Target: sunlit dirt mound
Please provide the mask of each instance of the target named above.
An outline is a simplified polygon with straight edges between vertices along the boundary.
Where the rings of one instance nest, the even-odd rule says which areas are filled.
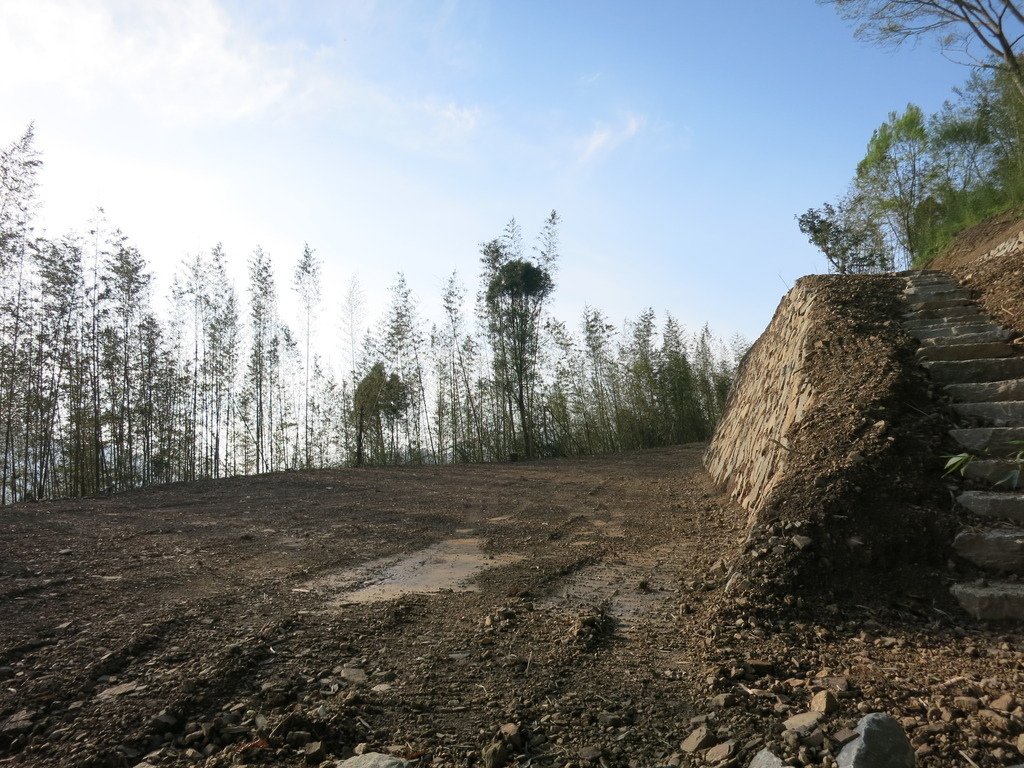
[[[967,230],[958,235],[947,250],[929,264],[929,268],[949,271],[963,285],[976,291],[979,301],[987,311],[1008,327],[1024,333],[1024,218],[1018,210],[1000,215]]]

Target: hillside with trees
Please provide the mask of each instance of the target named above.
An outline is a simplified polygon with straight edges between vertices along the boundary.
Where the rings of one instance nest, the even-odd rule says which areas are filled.
[[[37,176],[42,160],[30,127],[0,157],[0,503],[120,491],[158,483],[297,469],[363,465],[478,462],[589,454],[707,440],[721,413],[743,344],[736,339],[728,346],[707,328],[688,332],[675,318],[646,309],[620,328],[597,308],[587,308],[576,325],[550,316],[559,256],[558,214],[550,213],[532,246],[515,220],[481,248],[481,270],[473,304],[459,276],[452,273],[441,297],[442,314],[429,322],[402,273],[390,285],[387,314],[370,330],[363,325],[364,294],[353,277],[340,307],[324,304],[318,253],[307,244],[293,268],[285,272],[258,246],[248,257],[248,284],[240,290],[229,276],[229,256],[220,245],[183,259],[172,284],[169,314],[160,312],[152,273],[144,255],[99,209],[85,232],[54,238],[36,231]],[[341,349],[325,350],[312,336],[318,314],[341,318]],[[281,296],[293,290],[299,311],[295,317],[282,317]],[[345,360],[342,370],[333,370],[327,357]]]
[[[977,3],[954,0],[907,2],[903,0],[820,0],[856,24],[855,33],[865,41],[892,46],[927,38],[937,41],[945,54],[973,68],[967,80],[940,109],[930,115],[913,103],[891,112],[872,134],[847,190],[835,199],[798,215],[798,227],[824,255],[831,270],[842,273],[878,272],[924,265],[947,247],[957,233],[995,215],[1024,207],[1024,81],[1019,50],[1024,30],[1024,13],[1015,1]]]

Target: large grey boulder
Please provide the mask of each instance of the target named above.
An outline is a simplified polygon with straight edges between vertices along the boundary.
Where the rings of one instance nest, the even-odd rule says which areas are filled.
[[[838,768],[914,768],[916,762],[914,750],[904,730],[894,718],[886,713],[871,713],[862,718],[855,729],[859,735],[842,749],[838,757]]]

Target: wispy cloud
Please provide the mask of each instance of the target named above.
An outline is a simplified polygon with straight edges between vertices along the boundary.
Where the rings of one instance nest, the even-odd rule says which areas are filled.
[[[577,154],[578,162],[582,165],[589,164],[610,153],[623,144],[638,135],[645,125],[646,119],[641,115],[627,114],[617,125],[599,124],[590,132],[577,142]]]

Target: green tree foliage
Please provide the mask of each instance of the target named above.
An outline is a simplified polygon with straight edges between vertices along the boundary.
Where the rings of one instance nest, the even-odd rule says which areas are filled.
[[[902,114],[891,112],[887,121],[876,130],[869,141],[866,154],[857,167],[854,185],[864,199],[874,220],[882,222],[899,251],[909,262],[920,255],[927,218],[932,208],[923,204],[929,196],[934,176],[933,157],[930,153],[930,140],[924,115],[920,108],[910,104]]]
[[[798,217],[798,228],[825,256],[833,270],[841,274],[878,272],[892,269],[892,257],[877,221],[866,212],[860,198],[848,197],[834,205],[826,201],[819,209],[812,208]]]
[[[857,166],[850,192],[837,203],[827,203],[798,217],[798,226],[824,254],[832,269],[839,271],[886,271],[895,265],[922,264],[941,250],[958,232],[1002,211],[1024,205],[1024,104],[1011,77],[1000,69],[976,72],[937,113],[927,117],[917,106],[909,105],[903,113],[894,113],[872,134],[864,157]]]

